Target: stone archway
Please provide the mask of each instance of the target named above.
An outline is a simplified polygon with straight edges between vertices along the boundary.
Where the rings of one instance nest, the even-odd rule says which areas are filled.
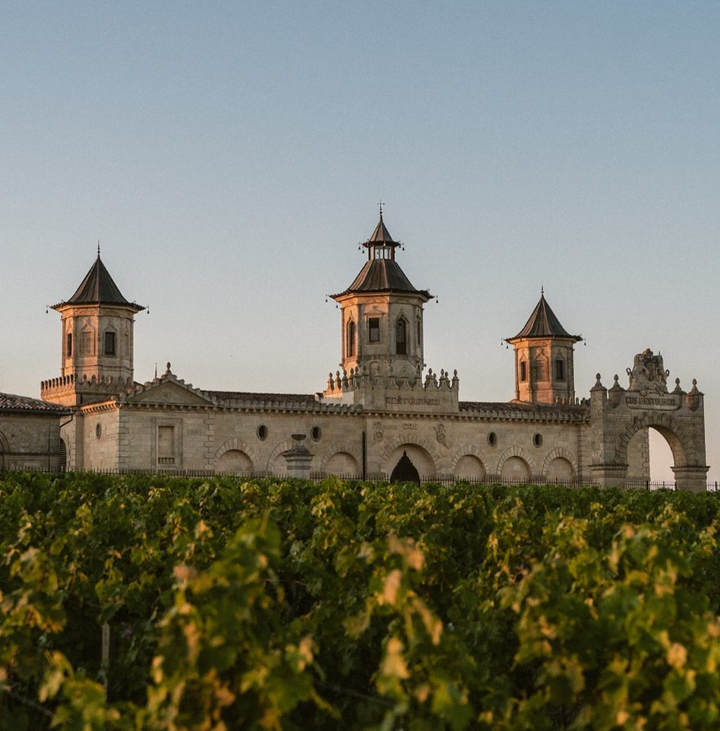
[[[250,445],[243,440],[236,438],[232,438],[223,443],[217,451],[215,455],[215,470],[218,472],[247,473],[251,473],[255,470],[256,458],[254,451]]]
[[[342,475],[355,477],[360,476],[361,472],[362,457],[359,449],[348,443],[342,442],[335,442],[328,447],[322,457],[320,465],[320,471],[326,474]]]
[[[251,474],[253,471],[253,465],[252,461],[245,451],[235,449],[225,451],[222,455],[216,462],[216,473],[242,474]]]
[[[335,475],[347,478],[359,478],[361,471],[358,460],[348,451],[337,451],[323,463],[322,472],[326,474]]]
[[[474,445],[465,445],[457,451],[453,457],[452,462],[453,476],[458,480],[468,480],[477,482],[481,482],[485,479],[487,472],[480,450]]]
[[[533,457],[525,450],[521,447],[513,446],[504,451],[499,458],[496,472],[501,481],[519,483],[530,482],[536,473],[536,466]]]
[[[577,481],[578,471],[578,465],[576,460],[573,455],[562,447],[554,448],[548,455],[543,462],[542,473],[545,479],[549,482],[554,482],[567,483]]]
[[[664,370],[662,356],[653,354],[649,349],[635,356],[633,369],[626,369],[631,381],[627,390],[619,385],[617,375],[612,389],[606,389],[602,384],[598,373],[596,385],[591,391],[591,417],[593,452],[590,470],[595,482],[604,486],[624,486],[628,476],[629,446],[638,431],[654,428],[662,435],[670,446],[674,463],[673,470],[678,488],[694,491],[705,491],[708,467],[706,463],[703,394],[698,391],[695,381],[690,392],[681,390],[678,378],[674,392],[668,392],[666,382],[669,371]]]
[[[432,444],[424,438],[409,434],[389,440],[383,451],[380,462],[380,472],[390,475],[405,452],[418,471],[421,479],[430,479],[435,476],[439,457]]]

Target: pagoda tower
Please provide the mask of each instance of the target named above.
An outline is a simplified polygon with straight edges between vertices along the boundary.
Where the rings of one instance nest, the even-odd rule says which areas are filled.
[[[370,238],[361,245],[367,250],[367,261],[350,286],[342,292],[330,296],[339,304],[341,311],[341,370],[329,375],[328,384],[321,398],[374,410],[429,413],[456,413],[458,408],[459,380],[455,372],[452,377],[442,369],[439,375],[431,371],[423,378],[424,361],[423,306],[433,297],[428,291],[415,288],[396,261],[396,253],[401,244],[392,238],[383,220],[381,207],[379,221]]]
[[[514,347],[515,359],[515,401],[549,404],[573,402],[575,398],[574,383],[574,366],[573,355],[575,343],[582,340],[582,336],[572,335],[565,330],[545,299],[543,290],[541,290],[541,298],[521,331],[513,337],[505,340]]]
[[[52,306],[61,316],[61,376],[41,383],[41,395],[44,400],[71,406],[107,399],[133,383],[134,354],[133,337],[134,315],[146,308],[128,300],[121,293],[101,259],[99,245],[97,258],[71,298]]]
[[[370,238],[361,245],[367,250],[367,262],[350,286],[340,294],[330,295],[341,307],[342,345],[341,368],[349,374],[351,370],[372,372],[379,369],[384,375],[418,377],[424,368],[423,329],[423,305],[432,298],[428,291],[415,289],[396,261],[396,251],[401,244],[393,239],[384,223],[381,208],[379,221]]]

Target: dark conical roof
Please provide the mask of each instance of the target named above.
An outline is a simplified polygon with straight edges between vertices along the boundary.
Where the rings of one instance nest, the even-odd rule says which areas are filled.
[[[541,293],[541,297],[539,301],[522,330],[513,338],[507,340],[513,340],[523,338],[538,338],[557,337],[568,338],[577,341],[582,340],[582,337],[569,334],[563,327],[555,314],[547,303],[544,297],[544,293]]]
[[[54,306],[56,308],[60,306],[71,304],[101,304],[120,305],[132,308],[139,312],[145,308],[133,302],[129,302],[122,294],[102,261],[99,252],[97,258],[78,288],[71,298]]]
[[[393,246],[397,246],[400,244],[393,240],[388,230],[383,221],[382,212],[381,210],[379,221],[373,233],[368,241],[363,245],[368,246],[378,245]]]
[[[416,289],[411,283],[394,258],[394,250],[401,244],[393,239],[384,223],[381,209],[379,221],[370,238],[362,245],[368,248],[370,257],[349,288],[339,294],[330,296],[336,298],[350,293],[363,292],[391,292],[419,294],[427,300],[432,299],[429,291]],[[373,254],[374,248],[391,247],[392,251],[392,258],[376,258]]]
[[[372,259],[367,262],[346,292],[397,292],[420,293],[430,299],[428,291],[416,290],[395,260],[387,259]]]

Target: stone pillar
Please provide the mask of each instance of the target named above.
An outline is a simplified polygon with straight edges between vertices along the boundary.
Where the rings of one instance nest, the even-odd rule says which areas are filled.
[[[671,468],[676,478],[677,489],[695,492],[704,492],[707,488],[707,473],[710,467],[704,466],[675,466]]]
[[[310,478],[310,469],[313,455],[303,443],[306,436],[305,434],[293,434],[292,438],[296,443],[291,449],[281,453],[287,464],[287,473],[289,477],[308,479]]]
[[[625,485],[628,465],[624,464],[620,465],[600,464],[600,465],[590,465],[590,471],[592,482],[597,485],[603,487],[614,487],[623,488]]]

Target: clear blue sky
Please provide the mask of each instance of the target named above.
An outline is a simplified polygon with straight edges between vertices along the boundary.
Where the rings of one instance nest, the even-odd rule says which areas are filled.
[[[712,478],[720,479],[720,266],[720,3],[716,2],[274,2],[43,2],[7,0],[0,7],[0,390],[37,397],[40,380],[60,374],[59,316],[45,307],[71,295],[92,263],[99,238],[105,262],[125,296],[152,307],[136,319],[136,378],[144,382],[169,359],[178,375],[202,388],[302,392],[320,391],[340,360],[339,314],[324,295],[347,288],[364,261],[356,243],[371,235],[381,197],[389,231],[407,245],[399,260],[414,285],[440,296],[426,307],[426,362],[434,369],[458,369],[463,400],[509,400],[513,394],[513,359],[500,341],[520,330],[545,286],[546,297],[567,330],[588,338],[576,351],[576,391],[586,396],[599,370],[607,387],[646,346],[663,353],[666,366],[687,390],[693,377],[706,395],[708,457]]]

